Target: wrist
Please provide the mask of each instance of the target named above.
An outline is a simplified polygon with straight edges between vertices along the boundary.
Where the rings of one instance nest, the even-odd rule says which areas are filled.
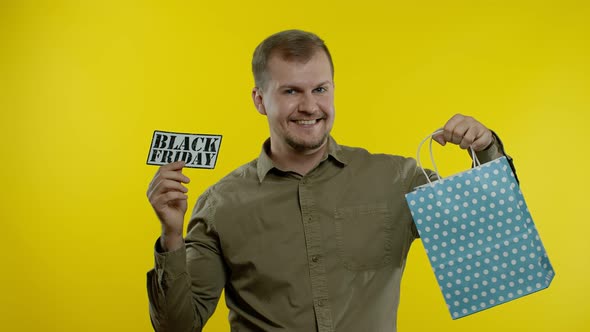
[[[160,245],[163,251],[167,252],[176,250],[184,246],[184,240],[182,236],[182,232],[178,233],[179,232],[165,232],[163,229],[160,239]]]
[[[491,141],[485,148],[480,151],[483,151],[481,152],[486,151],[493,147],[496,143],[496,137],[495,133],[492,132],[492,137]]]

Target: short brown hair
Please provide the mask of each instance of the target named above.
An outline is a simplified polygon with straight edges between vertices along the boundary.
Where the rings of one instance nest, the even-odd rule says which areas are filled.
[[[268,79],[267,70],[267,63],[271,56],[276,53],[280,55],[283,59],[304,62],[308,61],[318,50],[323,50],[329,59],[333,78],[334,72],[334,68],[331,56],[329,51],[323,40],[313,33],[300,30],[286,30],[271,35],[258,45],[254,52],[252,62],[252,70],[257,88],[264,88]]]

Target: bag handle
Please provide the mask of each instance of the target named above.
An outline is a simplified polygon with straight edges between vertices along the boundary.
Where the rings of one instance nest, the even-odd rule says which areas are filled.
[[[430,134],[423,139],[420,143],[418,147],[416,159],[418,165],[422,171],[426,178],[429,184],[433,184],[429,177],[422,165],[420,159],[420,152],[423,145],[426,141],[430,139],[429,146],[429,150],[431,162],[438,180],[442,179],[439,172],[434,159],[432,147],[433,137],[435,135],[443,133],[443,129],[441,128]],[[474,149],[470,146],[471,153],[474,167],[480,166],[481,164],[476,155]]]

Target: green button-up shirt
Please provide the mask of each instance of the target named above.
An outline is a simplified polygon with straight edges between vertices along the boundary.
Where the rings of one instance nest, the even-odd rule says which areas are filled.
[[[383,154],[372,154],[363,149],[340,146],[330,137],[327,155],[322,162],[305,176],[278,170],[268,156],[269,140],[265,144],[259,158],[239,168],[205,191],[198,200],[189,223],[185,240],[186,248],[164,253],[156,246],[156,267],[148,273],[148,289],[152,322],[156,331],[200,331],[213,312],[224,287],[232,331],[289,331],[293,332],[368,331],[395,331],[401,278],[410,244],[418,235],[403,195],[426,182],[426,178],[413,159]],[[498,156],[499,144],[477,154],[483,163]]]

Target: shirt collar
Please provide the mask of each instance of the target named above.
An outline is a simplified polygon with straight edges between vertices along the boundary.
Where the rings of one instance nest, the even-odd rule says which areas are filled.
[[[269,171],[276,167],[273,162],[269,156],[270,148],[270,138],[268,138],[263,144],[261,153],[260,153],[257,164],[257,174],[260,182],[262,182]],[[328,148],[327,155],[323,158],[321,163],[330,157],[343,166],[347,165],[349,161],[346,157],[342,151],[342,147],[336,143],[336,142],[330,135],[328,138]]]

